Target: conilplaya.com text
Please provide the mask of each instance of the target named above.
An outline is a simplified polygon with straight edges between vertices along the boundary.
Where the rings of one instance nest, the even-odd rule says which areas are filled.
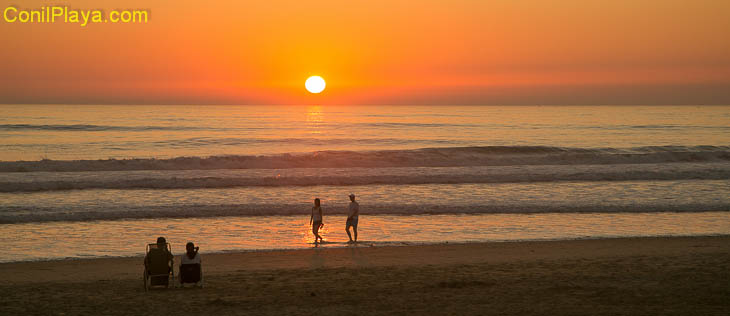
[[[66,23],[73,23],[83,27],[93,23],[148,23],[150,16],[150,10],[146,9],[140,9],[112,10],[107,13],[103,10],[99,9],[93,9],[89,10],[73,8],[66,6],[44,6],[32,9],[14,6],[10,6],[3,9],[3,20],[7,23],[17,23],[22,24],[31,23],[35,24]]]

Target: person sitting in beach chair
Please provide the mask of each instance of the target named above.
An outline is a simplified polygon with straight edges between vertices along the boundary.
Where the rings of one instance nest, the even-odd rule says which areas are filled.
[[[179,269],[179,276],[181,287],[186,283],[195,283],[198,287],[203,287],[203,279],[201,262],[201,258],[199,252],[199,247],[195,247],[194,242],[188,242],[186,245],[186,253],[181,256],[181,263]]]
[[[174,257],[171,250],[171,246],[164,237],[159,237],[156,243],[147,245],[146,250],[146,254],[144,260],[144,282],[145,290],[148,290],[150,287],[157,286],[171,287],[169,286],[174,283],[174,272],[172,268],[174,265]]]

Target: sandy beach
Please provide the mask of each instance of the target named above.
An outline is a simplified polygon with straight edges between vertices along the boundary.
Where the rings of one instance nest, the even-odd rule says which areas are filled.
[[[143,292],[141,258],[123,258],[10,263],[0,264],[0,315],[64,315],[87,314],[124,315],[191,313],[197,315],[260,314],[337,314],[346,313],[369,314],[529,314],[728,315],[730,306],[730,236],[716,237],[638,238],[565,241],[452,244],[411,246],[371,247],[366,244],[345,248],[322,248],[306,250],[254,252],[203,255],[206,288],[180,288]]]

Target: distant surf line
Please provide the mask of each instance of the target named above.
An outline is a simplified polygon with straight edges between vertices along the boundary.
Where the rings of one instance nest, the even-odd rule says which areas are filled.
[[[550,165],[615,164],[669,163],[678,162],[723,162],[730,161],[730,146],[650,146],[627,148],[586,148],[539,146],[472,146],[391,150],[361,151],[320,151],[304,153],[292,153],[268,155],[237,155],[202,157],[148,158],[79,160],[0,161],[0,172],[27,172],[46,171],[51,172],[94,171],[159,170],[260,169],[312,168],[397,167],[445,167],[470,166]]]

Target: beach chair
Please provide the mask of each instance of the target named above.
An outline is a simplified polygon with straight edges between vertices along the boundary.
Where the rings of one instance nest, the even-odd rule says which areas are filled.
[[[201,263],[196,263],[192,264],[181,264],[179,274],[178,276],[180,281],[180,285],[183,286],[187,283],[193,283],[199,286],[199,287],[203,287],[203,276]]]
[[[173,269],[174,265],[174,257],[171,259],[169,254],[171,254],[171,245],[168,243],[162,244],[155,243],[147,245],[146,250],[145,268],[143,278],[145,291],[146,291],[153,287],[163,287],[168,288],[174,285],[174,273]]]

